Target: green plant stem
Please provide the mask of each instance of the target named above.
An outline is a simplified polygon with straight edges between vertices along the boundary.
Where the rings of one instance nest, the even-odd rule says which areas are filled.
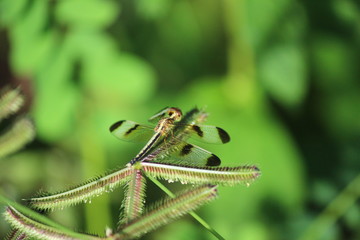
[[[89,117],[84,117],[79,119],[81,128],[79,128],[80,141],[80,152],[82,157],[83,165],[83,170],[86,176],[89,177],[100,172],[106,172],[106,159],[103,145],[99,140],[98,133],[93,129],[96,129],[91,121]],[[102,219],[102,224],[108,226],[112,226],[109,196],[105,195],[97,201],[96,207],[86,203],[85,207],[86,225],[87,231],[91,232],[102,233],[103,231],[103,226],[98,223],[98,219]]]
[[[336,220],[340,218],[350,207],[354,205],[359,198],[360,194],[360,173],[355,179],[351,181],[349,185],[327,206],[324,210],[311,225],[308,229],[302,236],[299,240],[311,240],[320,239],[324,232],[334,224]]]
[[[211,233],[218,239],[222,240],[226,240],[225,239],[203,219],[197,214],[193,211],[189,212],[189,214],[196,220]],[[173,193],[165,186],[159,181],[156,179],[148,175],[146,176],[153,182],[163,191],[169,196],[172,198],[174,198],[176,197],[174,193]]]
[[[245,5],[246,7],[246,1],[242,0],[223,0],[222,3],[224,26],[225,33],[229,41],[227,47],[227,76],[225,84],[227,96],[232,103],[246,108],[251,112],[257,105],[260,97],[258,88],[255,76],[255,72],[254,55],[252,47],[249,42],[243,37],[249,35],[246,31],[247,26],[245,13],[246,14]]]

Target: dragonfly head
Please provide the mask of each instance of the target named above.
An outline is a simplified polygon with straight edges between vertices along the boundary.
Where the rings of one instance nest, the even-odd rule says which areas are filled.
[[[182,111],[178,108],[171,107],[173,108],[168,108],[168,112],[169,118],[173,119],[175,121],[179,121],[182,117]]]
[[[180,109],[179,108],[171,107],[165,107],[167,108],[163,109],[150,118],[149,119],[150,122],[155,123],[162,119],[167,118],[172,119],[175,121],[179,121],[182,117],[182,113]]]

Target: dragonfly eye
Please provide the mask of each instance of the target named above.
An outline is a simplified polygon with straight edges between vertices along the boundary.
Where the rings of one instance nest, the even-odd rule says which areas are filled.
[[[182,115],[182,113],[180,109],[176,108],[170,108],[168,111],[168,113],[169,117],[170,117],[176,121],[180,119],[181,119]]]

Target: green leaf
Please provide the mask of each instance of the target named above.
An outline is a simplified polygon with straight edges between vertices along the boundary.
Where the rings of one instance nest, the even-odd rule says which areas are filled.
[[[118,13],[119,8],[114,2],[110,1],[88,0],[64,0],[59,2],[56,7],[56,16],[59,22],[67,24],[71,27],[79,27],[84,29],[91,28],[102,28],[108,25],[114,21]]]
[[[64,85],[56,89],[52,87],[47,89],[39,89],[38,93],[38,97],[33,111],[34,119],[36,123],[37,128],[39,137],[40,137],[49,141],[55,141],[60,138],[64,137],[72,132],[74,120],[74,116],[76,111],[76,103],[79,97],[79,94],[73,86],[69,85],[68,86]]]
[[[123,53],[114,56],[111,52],[111,48],[98,47],[105,52],[90,52],[86,56],[92,59],[85,60],[84,71],[84,81],[90,88],[94,94],[106,99],[112,96],[112,101],[123,103],[127,102],[132,103],[145,102],[154,93],[156,80],[154,69],[145,61],[134,55]],[[96,57],[100,55],[100,59]]]
[[[307,91],[307,72],[306,68],[305,57],[301,47],[296,45],[288,45],[280,45],[272,48],[267,51],[264,56],[260,59],[259,74],[262,81],[262,84],[266,91],[279,102],[287,107],[294,107],[302,103]]]
[[[3,0],[1,1],[0,2],[0,24],[3,25],[7,25],[15,21],[20,16],[24,9],[27,3],[27,0],[20,0],[16,1],[10,0]]]
[[[314,70],[317,76],[315,83],[319,85],[323,90],[332,92],[337,94],[339,90],[347,91],[350,87],[358,81],[357,76],[358,67],[357,60],[357,56],[352,47],[345,41],[336,37],[328,35],[321,35],[313,38],[312,54],[314,61]]]
[[[171,3],[171,1],[167,0],[154,0],[150,1],[146,0],[138,0],[133,3],[137,4],[137,8],[136,8],[140,16],[144,18],[152,20],[159,19],[167,15],[167,12],[168,14]]]
[[[354,24],[354,25],[359,23],[359,8],[356,4],[356,1],[346,0],[336,0],[331,2],[333,7],[333,9],[339,18],[343,20],[344,22]]]
[[[238,4],[238,8],[246,8],[241,11],[245,11],[246,21],[245,36],[249,37],[251,41],[254,45],[255,50],[259,46],[263,44],[267,39],[280,20],[281,17],[293,1],[289,0],[276,0],[272,1],[262,0],[252,0],[245,2],[245,6]],[[244,17],[240,15],[239,17]]]
[[[70,44],[66,40],[63,44],[59,45],[52,55],[41,68],[42,68],[36,78],[37,88],[37,97],[35,101],[33,112],[35,121],[38,128],[38,134],[41,138],[53,141],[65,136],[71,132],[72,130],[77,103],[80,97],[80,93],[74,84],[70,82],[73,70],[74,56]]]
[[[44,30],[48,20],[47,15],[48,7],[46,1],[34,1],[29,7],[26,14],[19,19],[17,21],[9,30],[10,40],[12,44],[11,59],[11,67],[20,75],[33,75],[44,62],[44,61],[49,55],[53,49],[55,42],[53,31],[45,32]]]

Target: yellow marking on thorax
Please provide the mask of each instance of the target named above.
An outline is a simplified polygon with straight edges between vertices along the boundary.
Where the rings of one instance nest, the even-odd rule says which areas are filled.
[[[168,118],[164,118],[160,120],[154,130],[155,132],[160,133],[163,137],[173,126],[175,121],[179,121],[182,117],[182,113],[180,109],[176,108],[169,108],[167,112],[167,113],[169,116]]]

